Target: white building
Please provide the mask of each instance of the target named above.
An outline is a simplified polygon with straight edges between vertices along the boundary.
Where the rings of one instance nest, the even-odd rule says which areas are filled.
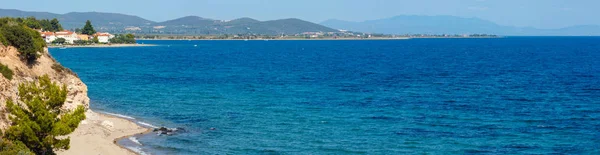
[[[113,35],[109,33],[101,33],[99,32],[93,35],[98,38],[99,43],[109,43],[109,40],[115,37],[113,36],[115,35]]]
[[[57,38],[64,38],[68,44],[73,44],[74,42],[75,41],[80,39],[76,33],[75,33],[67,30],[63,30],[65,31],[55,32],[56,39]]]
[[[42,37],[45,41],[47,43],[52,43],[56,38],[55,34],[52,32],[41,32]]]

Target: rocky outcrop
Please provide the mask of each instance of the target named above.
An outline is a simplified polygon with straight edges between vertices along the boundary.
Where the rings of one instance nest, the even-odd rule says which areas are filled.
[[[77,106],[82,105],[87,109],[89,108],[89,99],[87,95],[87,86],[72,72],[70,70],[63,67],[54,59],[49,55],[47,48],[35,64],[28,65],[22,61],[18,56],[17,48],[0,45],[0,63],[9,67],[14,73],[12,80],[9,80],[0,75],[0,130],[3,130],[7,128],[9,124],[8,116],[5,105],[7,100],[11,99],[17,102],[18,98],[18,86],[20,83],[33,81],[40,76],[47,75],[55,82],[66,85],[68,90],[68,95],[65,103],[62,108],[65,110],[74,110]]]

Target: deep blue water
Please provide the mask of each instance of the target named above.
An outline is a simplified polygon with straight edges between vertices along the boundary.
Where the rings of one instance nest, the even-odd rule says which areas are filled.
[[[600,154],[600,37],[518,37],[493,39],[424,39],[376,41],[138,41],[148,44],[162,44],[158,47],[53,49],[49,50],[59,62],[75,71],[88,86],[93,109],[127,115],[156,126],[185,127],[189,132],[173,136],[149,135],[138,137],[144,151],[156,154],[424,154]]]

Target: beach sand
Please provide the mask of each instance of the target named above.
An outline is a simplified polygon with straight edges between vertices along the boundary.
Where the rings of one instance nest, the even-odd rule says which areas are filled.
[[[105,155],[134,155],[137,154],[114,143],[119,139],[138,134],[147,133],[151,129],[142,127],[129,120],[117,117],[99,113],[88,110],[86,113],[86,118],[72,134],[68,135],[71,139],[69,150],[56,152],[60,155],[80,155],[84,154]]]

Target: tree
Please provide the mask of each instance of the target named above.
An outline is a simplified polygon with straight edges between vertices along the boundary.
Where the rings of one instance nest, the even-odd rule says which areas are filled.
[[[62,110],[61,108],[65,102],[67,95],[67,89],[65,84],[61,86],[51,81],[47,74],[38,79],[38,82],[34,82],[24,83],[19,85],[19,91],[18,95],[21,102],[15,102],[8,100],[6,104],[10,114],[11,125],[5,133],[4,137],[14,142],[18,142],[22,143],[34,153],[43,155],[48,154],[55,154],[54,150],[64,150],[69,149],[70,138],[56,138],[67,135],[73,132],[78,126],[81,121],[85,119],[84,109],[82,105],[73,111]]]
[[[93,43],[99,43],[99,41],[98,36],[94,36],[92,40]]]
[[[35,62],[40,55],[46,45],[40,34],[36,31],[29,28],[21,24],[14,23],[14,21],[9,21],[0,28],[0,33],[2,33],[3,38],[5,44],[16,47],[18,49],[21,58],[29,63]]]
[[[41,29],[42,27],[39,21],[34,17],[29,17],[27,18],[23,21],[25,25],[33,29]]]
[[[45,19],[41,20],[39,22],[43,30],[46,31],[56,32],[56,30],[54,30],[54,29],[50,21],[51,20]]]
[[[66,40],[65,38],[58,38],[53,41],[51,42],[54,44],[63,44],[67,41]]]
[[[56,18],[55,18],[50,21],[52,28],[50,31],[56,32],[57,31],[61,31],[63,30],[62,26]]]
[[[122,35],[124,34],[119,34],[109,40],[111,42],[109,43],[122,44],[132,44],[136,43],[135,36],[132,34]]]
[[[85,25],[82,30],[82,34],[91,35],[95,34],[96,32],[93,27],[90,20],[87,20]]]

